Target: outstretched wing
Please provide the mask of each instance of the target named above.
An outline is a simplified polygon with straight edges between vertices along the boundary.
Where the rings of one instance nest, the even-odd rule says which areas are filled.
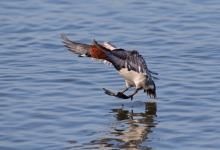
[[[80,56],[84,55],[89,56],[90,54],[89,52],[91,48],[91,45],[83,44],[75,42],[72,41],[67,38],[65,34],[61,34],[61,38],[63,39],[64,46],[65,46],[72,52],[79,55]]]
[[[109,60],[117,70],[121,70],[123,68],[127,68],[129,71],[132,70],[136,72],[141,73],[148,75],[150,74],[149,69],[148,71],[146,63],[145,61],[141,55],[136,51],[127,51],[123,49],[116,49],[112,51],[109,50],[104,47],[96,42],[97,41],[94,41],[94,45],[99,49],[105,53]]]

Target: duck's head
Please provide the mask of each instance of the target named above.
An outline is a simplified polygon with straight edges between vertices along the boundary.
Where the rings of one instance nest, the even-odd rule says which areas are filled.
[[[148,78],[145,82],[144,92],[145,92],[151,97],[156,98],[156,86],[154,82],[151,78]]]

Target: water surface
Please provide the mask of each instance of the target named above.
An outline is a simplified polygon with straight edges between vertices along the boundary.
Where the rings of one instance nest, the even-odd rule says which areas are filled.
[[[39,1],[15,0],[11,1],[1,0],[0,5],[0,143],[0,149],[8,150],[71,149],[150,149],[183,149],[218,150],[220,146],[219,142],[220,136],[220,103],[219,98],[220,88],[220,33],[220,2],[216,0],[204,1],[205,0],[165,1],[136,1],[132,0],[124,1],[103,1],[99,0],[91,1],[43,0]],[[94,39],[101,41],[109,41],[122,48],[138,50],[146,60],[150,69],[159,73],[160,80],[156,81],[158,92],[158,100],[152,100],[141,92],[132,101],[121,100],[104,94],[102,88],[108,88],[116,91],[123,88],[124,82],[113,68],[86,58],[75,57],[61,44],[60,33],[67,33],[71,39],[89,44]]]

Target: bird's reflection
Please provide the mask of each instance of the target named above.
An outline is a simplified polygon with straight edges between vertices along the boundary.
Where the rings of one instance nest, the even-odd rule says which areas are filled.
[[[148,102],[146,103],[145,104],[145,109],[143,112],[135,113],[133,109],[129,110],[127,110],[122,107],[123,108],[112,109],[112,112],[115,113],[115,116],[117,120],[116,122],[112,124],[110,132],[107,136],[108,137],[103,137],[102,139],[97,141],[92,141],[96,144],[100,144],[101,147],[106,147],[132,149],[136,150],[139,149],[145,149],[149,150],[153,148],[145,146],[142,145],[143,141],[145,141],[148,137],[148,135],[156,125],[155,121],[154,121],[156,116],[157,108],[156,102]]]

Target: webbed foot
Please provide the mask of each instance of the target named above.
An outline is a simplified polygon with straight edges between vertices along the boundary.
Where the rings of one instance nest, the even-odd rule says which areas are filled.
[[[104,88],[102,89],[106,92],[104,93],[111,96],[114,96],[122,99],[126,99],[130,98],[130,97],[126,95],[121,92],[118,92],[117,94],[113,92],[110,90]]]

